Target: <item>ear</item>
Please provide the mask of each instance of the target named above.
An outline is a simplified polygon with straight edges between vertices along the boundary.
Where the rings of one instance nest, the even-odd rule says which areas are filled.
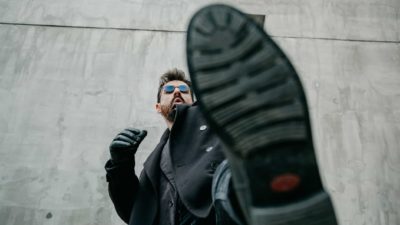
[[[156,111],[159,113],[161,113],[161,104],[160,103],[156,103],[155,106]]]

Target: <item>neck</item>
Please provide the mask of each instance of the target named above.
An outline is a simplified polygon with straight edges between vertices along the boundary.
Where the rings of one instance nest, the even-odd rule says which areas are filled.
[[[171,130],[173,125],[173,123],[171,122],[167,122],[168,129]]]
[[[164,119],[166,122],[168,129],[171,130],[173,125],[173,122],[170,121],[164,118]]]

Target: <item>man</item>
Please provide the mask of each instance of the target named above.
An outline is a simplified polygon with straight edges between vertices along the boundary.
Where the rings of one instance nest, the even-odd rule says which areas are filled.
[[[185,219],[193,221],[193,217],[204,218],[208,216],[212,210],[211,191],[212,174],[224,157],[220,149],[219,141],[207,126],[196,106],[192,106],[193,98],[190,81],[186,80],[183,71],[175,69],[165,73],[161,78],[157,98],[156,110],[162,115],[166,122],[168,128],[162,137],[160,143],[149,157],[144,164],[144,169],[141,176],[142,191],[139,187],[139,183],[133,172],[134,154],[140,142],[146,136],[146,132],[134,129],[126,129],[115,138],[110,147],[111,159],[108,163],[109,174],[113,172],[118,176],[113,183],[110,175],[110,193],[118,213],[126,223],[131,219],[145,225],[147,220],[151,220],[150,224],[177,224]],[[121,181],[120,173],[126,175]],[[203,224],[210,224],[205,218]],[[132,211],[133,201],[135,204]],[[128,181],[133,180],[134,184]],[[186,209],[190,209],[190,214]],[[139,199],[143,198],[143,202]]]
[[[182,71],[176,70],[169,71],[161,77],[156,108],[166,121],[168,128],[155,149],[146,161],[139,179],[134,174],[134,155],[140,143],[146,135],[146,131],[128,128],[116,136],[110,147],[111,158],[106,165],[110,196],[120,217],[127,223],[136,225],[177,224],[248,224],[255,225],[278,224],[317,224],[332,225],[337,224],[330,199],[323,189],[314,153],[306,101],[299,78],[285,55],[262,29],[240,12],[230,7],[222,5],[212,5],[202,9],[194,15],[189,25],[187,43],[187,55],[189,70],[198,102],[194,103],[191,82],[186,79]]]

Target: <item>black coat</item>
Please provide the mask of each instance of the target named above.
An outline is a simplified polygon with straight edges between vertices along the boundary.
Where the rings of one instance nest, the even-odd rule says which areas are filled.
[[[212,179],[215,169],[225,158],[222,152],[222,145],[218,138],[213,133],[207,124],[199,111],[198,107],[195,103],[193,106],[185,105],[178,105],[174,124],[170,132],[166,130],[157,146],[144,163],[144,167],[139,179],[135,176],[133,164],[121,165],[114,165],[109,160],[106,165],[107,177],[109,184],[109,193],[118,214],[125,222],[131,225],[154,225],[156,221],[158,206],[158,191],[160,176],[160,161],[161,151],[170,136],[170,148],[174,174],[178,193],[182,202],[192,214],[198,217],[203,218],[208,216],[212,210],[211,187]]]

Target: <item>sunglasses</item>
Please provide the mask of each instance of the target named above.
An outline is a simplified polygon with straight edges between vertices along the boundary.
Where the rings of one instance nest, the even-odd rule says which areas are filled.
[[[189,91],[189,87],[186,85],[182,85],[184,84],[176,86],[172,85],[165,85],[163,88],[163,89],[165,92],[165,93],[169,94],[173,92],[174,92],[175,88],[178,88],[181,93],[188,93]]]

